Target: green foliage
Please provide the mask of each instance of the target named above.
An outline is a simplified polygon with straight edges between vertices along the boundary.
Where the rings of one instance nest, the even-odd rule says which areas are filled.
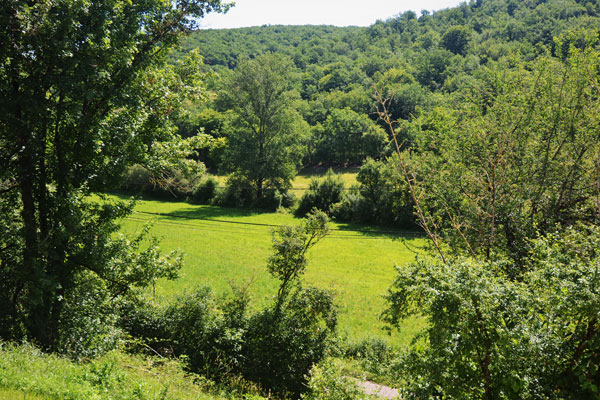
[[[197,282],[209,285],[218,297],[230,294],[232,281],[237,285],[245,285],[252,282],[248,289],[253,301],[253,309],[269,306],[278,288],[278,280],[261,271],[271,253],[271,225],[296,225],[299,221],[290,214],[231,208],[223,208],[206,205],[201,206],[178,202],[147,200],[139,200],[135,209],[136,213],[123,221],[123,231],[131,234],[140,230],[146,222],[154,221],[151,233],[162,239],[160,245],[163,250],[181,249],[185,254],[185,263],[180,273],[186,278],[173,281],[158,280],[155,289],[156,299],[166,302],[186,292],[191,292]],[[420,235],[406,235],[400,230],[396,235],[381,233],[377,227],[358,226],[347,223],[330,222],[332,233],[308,252],[309,263],[303,278],[305,285],[336,291],[336,303],[340,304],[339,325],[341,331],[358,340],[368,336],[377,336],[397,345],[408,345],[414,332],[422,327],[423,319],[417,318],[406,321],[404,335],[393,333],[390,337],[382,329],[384,324],[377,317],[385,305],[384,300],[381,296],[393,281],[395,274],[390,264],[390,259],[401,265],[414,259],[414,250],[422,248],[426,242]]]
[[[274,251],[268,262],[267,269],[273,276],[281,281],[277,296],[275,308],[276,314],[284,304],[289,293],[293,286],[299,284],[298,279],[305,271],[307,263],[306,256],[306,252],[313,246],[327,235],[329,229],[327,225],[328,219],[327,215],[323,211],[315,210],[304,219],[300,225],[295,227],[287,226],[278,227],[274,230],[273,247]]]
[[[299,289],[291,293],[285,304],[280,309],[268,308],[250,318],[244,345],[244,376],[261,384],[264,388],[279,394],[297,397],[306,390],[307,377],[312,367],[327,355],[327,350],[331,347],[337,323],[336,313],[332,297],[327,291],[312,288],[310,289]]]
[[[293,194],[289,192],[284,188],[279,189],[275,188],[269,188],[263,189],[261,197],[258,197],[255,185],[243,176],[231,175],[227,181],[227,185],[224,190],[218,192],[214,199],[213,204],[225,207],[239,207],[246,208],[250,207],[274,211],[282,207],[286,208],[292,206],[295,201]]]
[[[342,368],[334,362],[328,359],[319,364],[314,366],[311,370],[307,393],[303,394],[302,399],[309,400],[339,400],[366,399],[369,397],[360,391],[357,385],[354,381],[343,375]]]
[[[163,178],[158,177],[147,168],[139,164],[135,164],[128,168],[124,175],[123,182],[119,189],[120,192],[138,196],[141,195],[154,198],[170,200],[182,200],[193,195],[193,182],[197,180],[196,176],[187,178],[180,170],[173,168],[163,172]]]
[[[598,160],[599,148],[597,109],[600,103],[596,74],[590,71],[598,71],[597,33],[589,35],[584,32],[556,39],[561,59],[542,57],[530,66],[513,59],[486,69],[477,87],[457,94],[464,101],[457,113],[437,111],[432,118],[420,118],[426,130],[411,152],[398,152],[397,160],[408,184],[420,222],[428,234],[439,259],[422,259],[398,271],[398,276],[387,297],[389,306],[383,316],[392,326],[411,315],[425,315],[428,324],[396,366],[406,384],[405,398],[540,398],[547,399],[600,398],[597,383],[600,377],[597,353],[600,341],[599,308],[597,285],[600,204],[598,200]],[[386,120],[393,130],[396,123]]]
[[[4,338],[29,338],[45,349],[56,350],[61,346],[77,348],[90,340],[94,349],[104,348],[106,331],[98,330],[99,339],[63,337],[86,328],[85,316],[67,316],[67,310],[85,314],[98,295],[102,309],[106,305],[102,292],[119,299],[133,286],[144,287],[160,276],[171,277],[179,263],[160,259],[154,242],[147,250],[137,238],[128,245],[125,239],[115,236],[118,229],[115,221],[131,212],[130,206],[108,203],[99,204],[90,198],[92,191],[115,189],[125,169],[135,163],[144,163],[160,178],[168,177],[171,166],[192,174],[202,170],[200,165],[186,158],[202,139],[179,140],[169,117],[187,98],[202,98],[200,58],[197,52],[172,65],[161,67],[167,52],[176,43],[181,33],[195,27],[197,19],[209,12],[227,9],[218,0],[165,2],[159,0],[136,3],[125,1],[93,2],[49,1],[11,2],[2,4],[0,31],[0,138],[1,220],[6,220],[0,240],[0,279],[3,283],[0,321],[7,324],[0,329]],[[18,237],[18,245],[5,238],[5,234]]]
[[[132,356],[117,352],[112,352],[90,362],[74,362],[66,358],[45,354],[28,344],[17,345],[2,343],[0,347],[0,399],[32,399],[48,400],[53,399],[86,400],[92,399],[105,400],[148,400],[152,399],[171,400],[187,400],[230,399],[234,396],[224,390],[220,394],[211,382],[184,372],[182,364],[177,361],[162,359],[143,358],[139,356]]]
[[[357,178],[359,186],[350,191],[345,197],[342,202],[337,204],[333,209],[332,216],[342,221],[350,221],[388,226],[398,226],[409,229],[414,228],[412,205],[406,185],[399,172],[398,166],[394,164],[394,158],[383,161],[376,161],[368,158],[359,171]]]
[[[343,355],[347,358],[358,360],[362,368],[369,373],[380,379],[391,376],[398,378],[398,371],[395,371],[396,366],[396,359],[398,355],[397,351],[385,341],[379,338],[368,338],[356,343],[351,343],[344,348]]]
[[[360,115],[349,109],[335,109],[330,112],[323,124],[316,129],[315,161],[332,164],[343,165],[349,163],[358,163],[367,157],[379,157],[382,153],[387,142],[387,136],[384,131],[365,115]]]
[[[470,38],[471,34],[471,30],[467,27],[463,26],[451,26],[442,36],[440,42],[441,46],[455,54],[465,55]]]
[[[341,176],[336,175],[330,168],[323,179],[312,179],[307,190],[304,194],[295,212],[296,216],[304,216],[315,208],[324,212],[330,216],[334,205],[342,201],[344,197],[345,186]]]
[[[327,218],[323,213],[315,213],[304,220],[300,226],[279,228],[273,242],[274,253],[268,261],[268,271],[281,281],[276,303],[251,316],[247,317],[248,299],[246,291],[235,291],[232,299],[217,301],[207,288],[197,290],[191,294],[179,298],[167,307],[159,308],[147,303],[130,303],[127,312],[122,313],[121,325],[133,337],[142,338],[147,346],[161,353],[184,357],[190,369],[221,381],[237,375],[258,383],[266,390],[284,394],[298,395],[305,390],[306,376],[313,365],[323,359],[335,334],[337,316],[332,297],[328,292],[320,289],[302,289],[299,280],[306,267],[306,251],[327,234],[326,224]]]
[[[466,252],[477,257],[520,257],[527,252],[528,239],[553,229],[556,223],[569,224],[579,220],[592,221],[596,219],[597,154],[600,148],[598,109],[600,93],[596,90],[588,72],[597,68],[597,53],[587,54],[574,48],[571,56],[564,62],[549,58],[540,59],[530,68],[514,60],[509,60],[485,70],[478,86],[456,95],[465,102],[457,112],[439,111],[414,123],[419,126],[419,140],[408,160],[410,173],[422,178],[416,181],[416,195],[422,199],[422,206],[452,249]]]
[[[227,133],[228,144],[224,156],[224,164],[227,170],[231,172],[234,179],[243,180],[249,184],[254,192],[254,197],[260,202],[264,194],[264,188],[283,189],[288,187],[303,156],[304,150],[303,142],[307,131],[306,124],[293,106],[294,97],[291,88],[290,62],[281,57],[271,54],[265,54],[251,60],[246,60],[238,65],[227,85],[227,90],[222,94],[227,105],[232,108],[235,115],[231,131]]]
[[[384,316],[393,324],[401,318],[418,313],[427,315],[429,325],[398,367],[407,383],[407,398],[439,397],[488,398],[598,398],[598,361],[595,357],[600,339],[600,326],[597,319],[598,305],[597,282],[598,276],[598,227],[579,227],[560,233],[552,234],[535,242],[527,262],[527,271],[519,281],[507,279],[504,271],[507,265],[456,259],[447,264],[422,260],[398,272],[398,277],[388,296],[390,307]]]
[[[217,191],[218,183],[214,178],[210,177],[197,184],[191,195],[191,199],[194,203],[203,204],[209,204],[215,196]]]

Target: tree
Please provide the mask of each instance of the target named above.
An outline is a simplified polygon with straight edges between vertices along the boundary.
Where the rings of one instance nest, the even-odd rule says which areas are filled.
[[[229,82],[227,90],[223,95],[225,104],[233,109],[235,115],[232,130],[227,134],[228,144],[224,158],[226,167],[234,177],[245,179],[250,182],[258,200],[262,199],[265,186],[279,189],[288,187],[304,154],[304,142],[307,130],[307,125],[295,109],[292,88],[291,63],[282,57],[271,54],[264,54],[254,59],[242,61],[235,70]]]
[[[487,75],[473,91],[463,95],[476,100],[455,114],[442,112],[434,130],[430,128],[410,153],[397,147],[397,160],[414,202],[416,214],[437,253],[436,259],[422,259],[400,270],[387,298],[389,306],[383,317],[395,327],[401,319],[417,314],[427,317],[427,327],[417,337],[426,344],[412,347],[399,363],[406,382],[406,398],[598,398],[600,327],[598,316],[598,258],[600,210],[600,147],[599,126],[600,87],[597,81],[598,59],[597,32],[590,35],[575,34],[556,40],[560,58],[540,58],[533,67],[514,60],[487,70]],[[395,125],[387,115],[384,100],[380,111],[395,136]]]
[[[161,169],[190,150],[185,141],[170,145],[164,144],[175,137],[168,117],[177,108],[184,94],[194,94],[198,81],[198,56],[165,69],[159,68],[167,51],[176,43],[180,34],[194,27],[197,19],[209,12],[226,10],[219,0],[132,2],[128,1],[76,2],[64,0],[44,0],[35,2],[17,1],[3,2],[0,8],[0,175],[2,222],[0,229],[1,333],[3,337],[30,338],[46,349],[55,350],[61,341],[61,325],[65,320],[65,309],[75,310],[77,301],[96,292],[109,299],[118,298],[134,286],[143,286],[160,276],[173,276],[178,263],[159,258],[155,245],[147,247],[140,237],[133,242],[115,236],[116,220],[128,214],[132,208],[122,204],[90,198],[92,192],[114,187],[125,168],[134,162],[149,162],[152,154],[159,155],[151,167]]]
[[[329,164],[359,163],[367,157],[379,157],[383,152],[388,141],[385,131],[378,126],[366,115],[359,114],[348,108],[332,110],[323,124],[316,129],[316,155],[319,161]]]
[[[453,26],[450,28],[442,35],[440,45],[455,54],[465,55],[468,44],[469,44],[471,33],[469,28],[464,26]]]

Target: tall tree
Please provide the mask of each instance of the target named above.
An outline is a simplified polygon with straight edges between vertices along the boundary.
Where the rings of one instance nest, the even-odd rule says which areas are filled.
[[[0,299],[0,334],[6,337],[25,335],[48,349],[55,349],[59,341],[59,327],[67,301],[78,288],[78,281],[84,274],[93,274],[97,287],[110,288],[115,296],[157,275],[173,273],[170,266],[157,270],[156,256],[148,252],[144,261],[114,241],[115,219],[124,216],[129,209],[123,205],[95,202],[88,197],[92,190],[109,189],[126,166],[155,152],[170,156],[182,154],[175,147],[154,145],[155,140],[171,140],[175,131],[169,127],[168,116],[179,102],[179,95],[190,90],[199,78],[193,63],[183,63],[162,72],[159,68],[166,53],[177,41],[180,34],[194,27],[198,18],[212,11],[223,11],[226,7],[218,0],[170,1],[152,0],[141,2],[114,0],[97,2],[62,0],[1,2],[0,9],[0,206],[3,212],[0,239],[0,277],[2,284]]]
[[[285,188],[294,176],[304,154],[304,141],[308,127],[296,109],[294,103],[295,97],[292,88],[291,63],[282,57],[271,54],[264,54],[254,59],[241,62],[230,79],[227,91],[224,95],[227,105],[233,109],[235,117],[232,131],[227,135],[228,147],[225,156],[225,164],[234,176],[248,180],[256,194],[257,199],[262,199],[264,187]]]

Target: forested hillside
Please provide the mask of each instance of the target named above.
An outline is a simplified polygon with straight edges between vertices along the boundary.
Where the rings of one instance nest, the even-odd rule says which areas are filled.
[[[558,49],[554,39],[568,32],[596,29],[600,24],[600,5],[598,1],[555,0],[545,1],[481,0],[466,2],[457,7],[435,12],[406,12],[367,27],[297,26],[269,26],[221,30],[199,30],[187,37],[179,50],[170,55],[172,63],[195,48],[204,58],[205,71],[217,71],[209,77],[210,100],[201,104],[188,103],[187,111],[177,117],[178,132],[184,137],[196,135],[200,130],[208,135],[209,145],[200,151],[200,157],[213,173],[232,176],[236,193],[256,193],[238,204],[266,206],[274,201],[259,201],[255,198],[263,187],[285,195],[291,179],[300,168],[361,166],[369,159],[378,160],[379,185],[399,189],[400,184],[383,171],[386,167],[382,163],[393,151],[390,132],[377,115],[376,89],[383,100],[390,99],[386,106],[391,118],[402,122],[398,138],[403,147],[411,147],[423,131],[440,122],[438,116],[452,113],[463,105],[474,92],[485,90],[492,70],[521,66],[530,69],[540,58],[557,56],[563,49]],[[289,119],[294,114],[294,143],[278,142],[277,157],[271,157],[261,172],[254,168],[239,169],[242,158],[257,167],[257,160],[235,153],[237,139],[251,136],[237,133],[251,128],[253,121],[238,118],[240,114],[251,115],[257,111],[236,109],[234,100],[243,98],[245,93],[252,98],[260,97],[260,90],[250,93],[232,84],[232,80],[243,81],[249,79],[240,72],[257,59],[263,69],[281,69],[281,73],[273,74],[286,82],[281,88]],[[357,218],[367,212],[374,213],[372,205],[359,210],[349,206],[339,213],[342,218],[374,222],[382,217]],[[250,154],[260,154],[258,141],[251,139],[243,144]],[[410,215],[401,202],[396,201],[396,209]],[[365,170],[363,181],[372,180],[373,174]],[[376,208],[390,210],[391,204],[379,204]],[[399,217],[396,222],[406,225],[407,218]],[[275,171],[274,164],[287,166]]]
[[[177,398],[366,399],[353,379],[368,379],[399,388],[403,399],[600,399],[600,5],[598,0],[474,0],[441,12],[407,12],[367,27],[273,26],[225,30],[197,30],[206,13],[227,11],[231,5],[218,0],[72,1],[0,2],[0,396],[47,398]],[[137,203],[130,196],[154,196]]]

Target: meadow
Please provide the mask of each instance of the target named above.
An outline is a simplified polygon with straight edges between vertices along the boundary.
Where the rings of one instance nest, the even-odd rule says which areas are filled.
[[[185,265],[178,280],[157,282],[152,294],[159,301],[165,301],[198,286],[209,286],[220,295],[232,294],[231,286],[245,287],[249,290],[254,308],[269,304],[277,290],[277,281],[268,274],[266,265],[270,252],[273,227],[277,225],[294,225],[301,221],[289,214],[262,212],[174,202],[138,200],[134,214],[122,221],[123,232],[134,233],[148,223],[153,223],[152,233],[161,240],[161,251],[180,249],[185,253]],[[377,336],[398,345],[407,345],[414,334],[424,323],[420,320],[409,320],[402,331],[389,336],[378,317],[386,305],[383,297],[395,276],[395,266],[401,267],[412,260],[425,244],[425,240],[413,232],[404,232],[357,225],[342,224],[331,222],[329,235],[309,251],[308,265],[303,284],[328,289],[334,292],[339,311],[340,334],[355,342],[367,337]]]

